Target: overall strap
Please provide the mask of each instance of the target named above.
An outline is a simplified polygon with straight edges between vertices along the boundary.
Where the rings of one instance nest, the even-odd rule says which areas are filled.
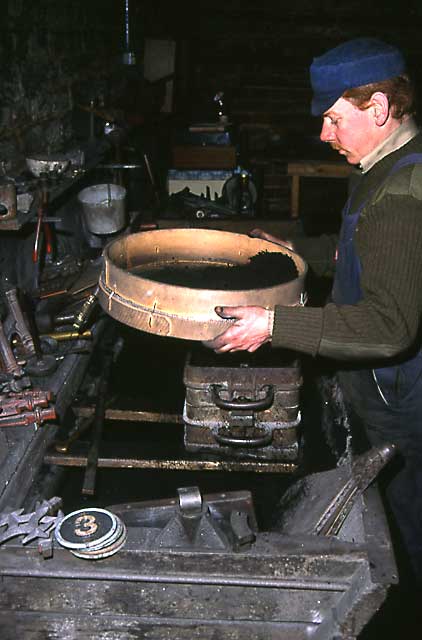
[[[404,156],[395,163],[389,173],[387,178],[391,175],[395,173],[401,168],[413,164],[422,164],[422,153],[412,153]]]
[[[342,232],[340,236],[338,259],[332,294],[333,301],[337,304],[356,304],[363,297],[360,286],[361,270],[360,261],[356,253],[354,245],[354,233],[362,208],[367,205],[373,195],[389,178],[403,167],[414,164],[422,164],[422,153],[415,153],[404,156],[394,164],[386,177],[375,190],[370,193],[364,203],[350,212],[350,202],[348,206],[348,210],[343,218]],[[398,381],[400,381],[400,386],[403,397],[409,397],[410,392],[414,389],[414,394],[422,395],[422,353],[420,349],[416,354],[400,364],[396,364],[372,370],[372,375],[376,390],[383,403],[387,406],[394,400]]]
[[[415,153],[404,156],[397,161],[383,180],[368,194],[367,198],[356,207],[352,207],[352,201],[354,193],[358,185],[355,186],[343,210],[343,218],[338,242],[336,270],[331,297],[336,304],[355,304],[360,300],[362,295],[360,285],[361,265],[354,246],[354,234],[361,212],[370,201],[374,195],[390,177],[404,167],[413,164],[422,164],[422,153]]]
[[[422,164],[422,153],[413,153],[402,157],[396,162],[382,181],[382,182],[369,193],[367,199],[361,203],[355,213],[360,214],[361,210],[365,207],[373,194],[393,175],[403,167],[414,164]],[[359,181],[354,187],[347,200],[343,208],[342,213],[343,218],[349,214],[354,193],[359,186]]]

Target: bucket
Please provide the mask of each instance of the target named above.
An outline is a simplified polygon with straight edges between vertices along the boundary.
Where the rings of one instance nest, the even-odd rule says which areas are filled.
[[[99,184],[85,188],[78,194],[78,198],[82,205],[84,217],[88,229],[91,233],[99,235],[106,235],[115,233],[120,230],[125,226],[125,209],[124,202],[126,194],[125,188],[114,184]]]

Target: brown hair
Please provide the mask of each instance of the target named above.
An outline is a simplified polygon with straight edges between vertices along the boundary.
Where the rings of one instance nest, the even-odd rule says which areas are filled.
[[[373,83],[350,89],[344,92],[342,97],[348,100],[360,109],[364,110],[368,107],[371,96],[376,92],[383,92],[388,98],[392,112],[393,118],[400,119],[407,114],[413,114],[415,110],[415,97],[413,84],[407,75],[402,75],[381,82]]]

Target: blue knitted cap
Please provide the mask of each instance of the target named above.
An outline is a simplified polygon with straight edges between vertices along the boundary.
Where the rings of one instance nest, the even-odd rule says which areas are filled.
[[[311,84],[314,92],[311,109],[312,115],[321,115],[331,107],[342,95],[346,90],[375,82],[382,81],[403,74],[406,70],[404,58],[399,50],[395,47],[373,38],[357,38],[342,44],[314,59],[310,68]]]

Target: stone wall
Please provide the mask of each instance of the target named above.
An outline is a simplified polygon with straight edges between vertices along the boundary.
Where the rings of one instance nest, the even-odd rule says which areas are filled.
[[[63,149],[73,137],[73,114],[78,103],[88,104],[90,99],[106,95],[122,28],[121,16],[117,10],[118,3],[77,0],[56,2],[49,0],[26,2],[22,0],[9,0],[2,3],[3,7],[0,23],[0,56],[2,63],[0,70],[0,158],[7,161],[7,169],[13,173],[22,165],[26,155],[36,152],[54,152]]]

